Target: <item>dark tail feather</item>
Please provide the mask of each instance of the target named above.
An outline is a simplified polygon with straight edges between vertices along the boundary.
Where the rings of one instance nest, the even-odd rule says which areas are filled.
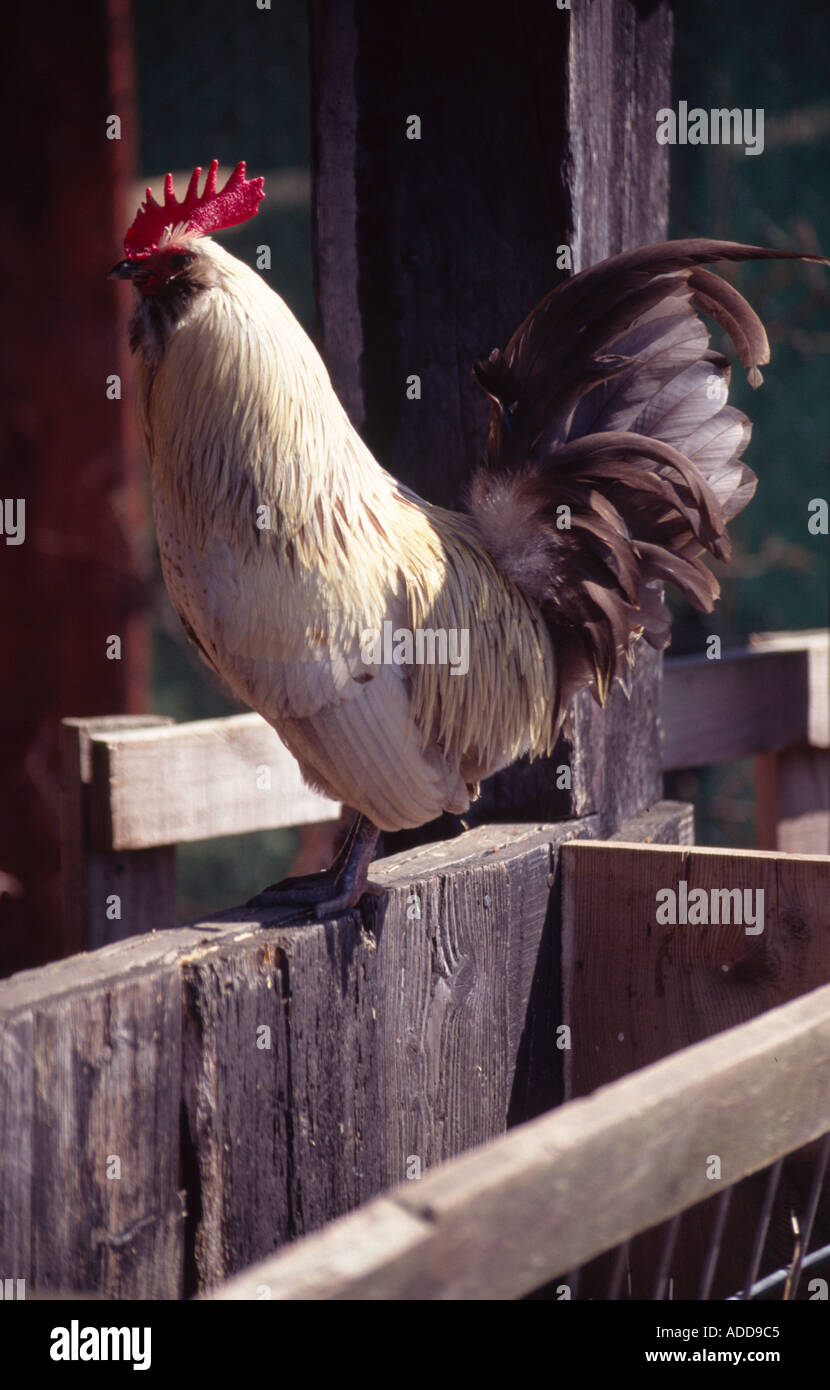
[[[720,590],[701,555],[729,558],[726,523],[750,501],[757,480],[740,458],[752,430],[747,417],[727,404],[730,371],[727,359],[709,348],[709,336],[696,311],[706,313],[728,332],[753,387],[761,383],[759,367],[769,361],[769,346],[762,322],[736,289],[702,266],[715,260],[801,259],[829,264],[825,257],[696,239],[662,243],[621,254],[572,278],[542,301],[500,352],[476,364],[475,375],[492,402],[487,465],[473,479],[469,506],[485,545],[509,577],[541,606],[553,638],[559,667],[561,709],[577,688],[590,683],[601,701],[641,635],[658,648],[667,645],[670,624],[660,589],[662,581],[673,582],[696,607],[709,611]]]

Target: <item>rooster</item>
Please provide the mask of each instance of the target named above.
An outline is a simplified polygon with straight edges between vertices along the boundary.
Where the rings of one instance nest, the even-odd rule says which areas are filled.
[[[318,353],[282,299],[208,235],[253,217],[263,196],[263,179],[248,179],[242,162],[219,191],[214,160],[201,193],[197,168],[180,202],[168,174],[161,205],[148,189],[112,275],[132,281],[137,297],[129,338],[137,360],[137,410],[151,474],[154,517],[166,586],[188,636],[237,696],[271,723],[313,787],[359,813],[331,869],[270,887],[254,904],[308,906],[323,916],[354,905],[368,886],[368,870],[380,831],[419,826],[445,812],[464,813],[482,780],[521,756],[550,753],[574,691],[587,686],[602,703],[615,677],[624,681],[638,640],[662,649],[670,637],[661,584],[668,580],[700,610],[710,611],[720,590],[702,556],[730,557],[725,524],[748,504],[757,480],[740,459],[751,433],[748,418],[728,404],[729,361],[711,348],[700,310],[726,329],[754,387],[770,352],[763,325],[739,292],[704,267],[711,262],[799,255],[705,238],[660,243],[619,254],[573,277],[544,298],[501,350],[474,365],[475,376],[491,402],[485,461],[472,480],[466,512],[446,510],[420,498],[382,468],[349,423]],[[468,632],[469,668],[465,675],[436,661],[384,660],[366,633]]]

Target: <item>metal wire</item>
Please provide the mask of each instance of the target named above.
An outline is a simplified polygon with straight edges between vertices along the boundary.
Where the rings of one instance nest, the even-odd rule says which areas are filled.
[[[791,1275],[791,1269],[784,1268],[776,1271],[753,1285],[749,1296],[754,1299],[760,1295],[770,1292],[780,1285],[786,1284],[787,1280]],[[830,1245],[827,1245],[803,1258],[802,1265],[802,1272],[826,1261],[830,1264]],[[739,1301],[747,1297],[746,1291],[739,1294],[730,1295],[726,1301]]]
[[[751,1255],[743,1291],[738,1297],[745,1299],[751,1298],[767,1237],[772,1208],[779,1183],[784,1160],[781,1158],[775,1162],[770,1170],[764,1197],[764,1200]]]
[[[791,1299],[796,1297],[807,1250],[810,1240],[830,1154],[830,1131],[822,1141],[813,1176],[804,1223],[800,1233],[798,1252],[791,1273],[788,1292]]]
[[[733,1189],[730,1185],[718,1196],[715,1217],[705,1258],[698,1295],[699,1301],[708,1301],[721,1249],[723,1234],[729,1210]]]
[[[682,1211],[673,1217],[667,1226],[656,1279],[652,1297],[654,1301],[662,1301],[664,1297],[664,1290],[668,1273],[674,1253],[678,1233],[683,1214]]]
[[[608,1301],[618,1301],[621,1286],[628,1265],[629,1243],[625,1241],[617,1249],[607,1295]]]
[[[779,1269],[759,1280],[758,1274],[767,1240],[773,1211],[785,1160],[793,1155],[785,1155],[769,1167],[764,1195],[744,1283],[740,1292],[728,1296],[728,1301],[746,1301],[765,1295],[784,1285],[784,1298],[795,1299],[804,1271],[830,1261],[830,1244],[808,1254],[809,1246],[830,1161],[830,1131],[822,1137],[812,1177],[803,1223],[799,1228],[795,1255],[789,1268]],[[733,1192],[738,1184],[732,1184],[711,1200],[716,1204],[700,1277],[698,1301],[709,1301],[723,1246]],[[652,1301],[663,1301],[673,1295],[669,1273],[675,1254],[683,1211],[665,1223]],[[625,1241],[613,1249],[613,1262],[606,1296],[608,1301],[618,1301],[623,1294],[624,1282],[628,1276],[627,1296],[631,1297],[630,1241]],[[578,1298],[582,1268],[576,1268],[567,1274],[572,1298]]]

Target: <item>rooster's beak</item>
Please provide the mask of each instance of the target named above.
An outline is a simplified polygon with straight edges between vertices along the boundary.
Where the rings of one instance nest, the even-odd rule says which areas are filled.
[[[108,278],[127,280],[133,279],[141,263],[135,260],[125,259],[116,264],[109,273]]]

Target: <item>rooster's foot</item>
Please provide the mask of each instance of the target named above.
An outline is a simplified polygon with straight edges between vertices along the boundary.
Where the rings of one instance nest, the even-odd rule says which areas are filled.
[[[353,908],[365,893],[378,893],[382,890],[368,883],[368,871],[379,834],[378,830],[366,817],[359,815],[354,822],[342,847],[329,869],[322,872],[287,878],[265,889],[246,904],[248,908],[310,908],[322,917]]]

